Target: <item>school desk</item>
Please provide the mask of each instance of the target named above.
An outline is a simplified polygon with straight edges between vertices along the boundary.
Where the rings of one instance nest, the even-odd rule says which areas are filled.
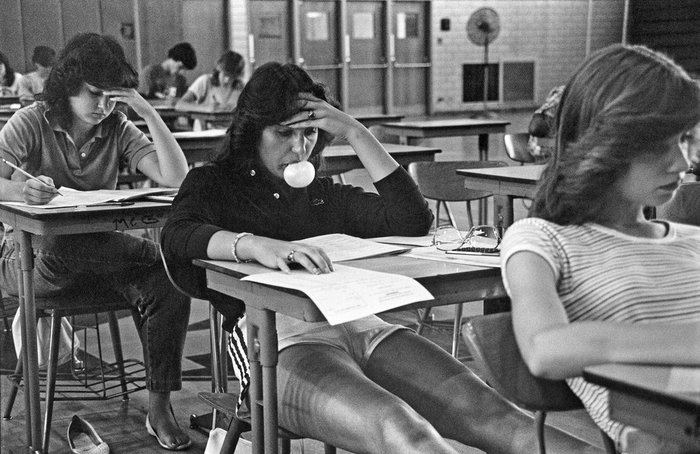
[[[364,168],[357,155],[351,146],[343,144],[344,145],[332,145],[326,148],[323,152],[323,161],[320,174],[329,176],[340,175],[351,170]],[[383,146],[387,151],[400,165],[405,166],[412,162],[431,161],[435,161],[435,154],[442,152],[441,148],[384,143]]]
[[[251,263],[228,263],[225,267],[213,261],[195,260],[194,264],[206,269],[207,284],[211,289],[242,300],[246,305],[246,313],[250,370],[250,385],[253,453],[257,454],[277,452],[278,437],[276,372],[277,358],[277,345],[276,312],[307,321],[323,321],[324,317],[312,301],[301,292],[240,280],[247,275],[270,271],[270,269]],[[428,307],[505,297],[499,269],[419,259],[397,255],[343,262],[343,264],[372,270],[404,275],[415,279],[432,293],[434,300],[407,305],[405,309]]]
[[[457,173],[465,177],[465,188],[490,192],[493,194],[494,223],[503,229],[513,224],[513,199],[517,197],[534,198],[536,186],[545,165],[525,165],[523,166],[516,166],[475,169],[458,169]]]
[[[33,281],[34,259],[32,247],[32,237],[36,235],[62,235],[160,227],[164,224],[170,209],[170,204],[137,200],[133,205],[43,209],[0,203],[0,221],[13,226],[18,246],[18,273],[20,305],[20,319],[22,328],[23,356],[23,378],[25,397],[27,446],[32,447],[33,452],[42,452],[42,427],[39,390],[36,328],[35,297]]]
[[[672,440],[700,449],[700,385],[698,381],[700,374],[700,367],[682,371],[670,366],[623,364],[606,364],[585,368],[584,379],[609,389],[610,417],[615,420]]]
[[[416,145],[423,139],[441,137],[478,136],[479,160],[488,160],[488,142],[489,134],[498,134],[506,132],[506,127],[511,122],[503,120],[462,118],[464,119],[445,119],[415,120],[390,123],[384,123],[380,126],[385,134],[399,136],[400,143]]]

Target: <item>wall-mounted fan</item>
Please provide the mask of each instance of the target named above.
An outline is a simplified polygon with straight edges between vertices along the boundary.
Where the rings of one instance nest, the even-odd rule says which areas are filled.
[[[490,43],[496,39],[500,31],[500,21],[497,13],[493,8],[484,7],[475,11],[468,20],[466,27],[468,39],[473,43],[484,48],[484,61],[483,74],[484,78],[483,93],[484,110],[481,115],[488,117],[492,116],[488,111],[487,106],[489,87],[488,48]]]

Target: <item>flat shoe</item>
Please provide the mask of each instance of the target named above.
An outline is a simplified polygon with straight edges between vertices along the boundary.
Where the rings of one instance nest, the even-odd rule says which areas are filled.
[[[67,438],[69,446],[72,452],[76,454],[109,454],[110,450],[109,446],[101,438],[97,433],[92,425],[78,416],[74,414],[67,430]]]
[[[164,449],[172,451],[179,451],[188,449],[191,445],[193,441],[189,440],[188,441],[179,445],[171,446],[164,443],[157,434],[153,428],[150,423],[149,415],[147,414],[146,422],[145,423],[148,434],[156,438],[159,445]],[[171,405],[170,409],[174,419],[175,416]]]

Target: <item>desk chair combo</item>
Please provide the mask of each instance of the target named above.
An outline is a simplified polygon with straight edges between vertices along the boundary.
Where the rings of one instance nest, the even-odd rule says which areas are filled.
[[[440,220],[441,206],[443,206],[451,225],[457,229],[457,224],[447,202],[465,202],[469,227],[475,226],[470,202],[484,199],[493,195],[488,192],[466,189],[464,185],[464,178],[456,173],[456,169],[475,168],[506,167],[507,163],[500,161],[476,161],[452,161],[414,162],[409,164],[408,171],[418,186],[423,196],[427,199],[436,201],[436,228],[440,226]],[[462,322],[463,304],[456,304],[455,311],[452,345],[452,354],[456,359],[458,355],[460,330]],[[430,316],[430,308],[426,308],[423,313],[417,329],[418,334],[421,334]],[[478,218],[478,224],[486,224],[486,219]]]
[[[537,139],[537,144],[540,145],[542,156],[533,156],[530,150],[529,139],[530,141],[530,134],[526,132],[512,134],[503,134],[503,141],[508,157],[521,165],[528,164],[543,164],[552,153],[555,145],[554,139],[539,137]]]
[[[42,443],[42,453],[49,453],[53,405],[54,401],[81,400],[104,400],[121,396],[124,401],[129,401],[128,394],[145,388],[145,369],[142,362],[132,359],[124,359],[121,347],[121,341],[116,311],[124,310],[137,311],[122,296],[107,288],[97,288],[93,285],[89,292],[82,290],[51,298],[36,298],[37,317],[51,317],[51,326],[49,355],[45,377],[45,410]],[[62,317],[70,317],[74,328],[95,328],[96,333],[98,356],[96,365],[86,357],[82,369],[77,368],[71,359],[71,376],[57,385],[57,378],[60,328]],[[100,336],[98,314],[107,314],[115,361],[111,363],[104,362]],[[20,354],[14,374],[9,377],[12,385],[2,420],[10,420],[13,406],[21,381],[23,365]],[[2,312],[12,311],[12,316],[18,305],[18,297],[2,295]],[[83,336],[85,353],[87,353],[87,342]],[[79,322],[76,316],[83,316]]]
[[[212,392],[198,392],[198,397],[213,408],[209,430],[213,430],[217,422],[217,412],[220,412],[230,420],[226,436],[220,450],[220,454],[234,454],[241,435],[251,430],[250,417],[240,418],[236,412],[239,391],[238,387],[228,392],[228,375],[226,358],[227,352],[227,334],[221,327],[220,314],[210,304],[210,332],[212,379]],[[280,441],[280,454],[291,454],[291,440],[304,438],[280,428],[278,434]],[[161,249],[161,256],[168,278],[176,289],[190,298],[197,298],[180,287],[173,279]],[[199,417],[192,415],[190,428],[203,429]],[[324,443],[324,454],[336,454],[336,448]]]
[[[512,326],[512,313],[499,313],[475,317],[465,324],[464,338],[475,360],[484,372],[487,382],[502,396],[521,408],[535,412],[535,427],[539,448],[539,454],[546,454],[544,434],[544,427],[547,411],[565,411],[583,408],[583,404],[563,380],[549,380],[532,375],[524,362],[517,344]],[[614,442],[601,430],[605,450],[607,454],[616,454]]]

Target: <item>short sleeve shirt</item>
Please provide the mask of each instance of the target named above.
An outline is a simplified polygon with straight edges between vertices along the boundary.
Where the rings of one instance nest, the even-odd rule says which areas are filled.
[[[138,163],[147,155],[156,151],[151,141],[121,112],[114,112],[97,126],[94,134],[81,149],[77,149],[71,138],[52,116],[46,104],[42,102],[37,102],[16,112],[0,131],[0,155],[32,174],[50,176],[54,181],[58,185],[80,190],[109,189],[116,188],[120,165],[126,166],[133,171],[137,170]]]
[[[212,76],[208,74],[199,76],[191,86],[187,89],[195,95],[198,103],[215,104],[229,106],[233,108],[236,104],[241,91],[240,89],[231,87],[214,86],[212,83]]]
[[[700,321],[700,235],[700,228],[669,222],[667,236],[658,239],[638,238],[597,224],[571,225],[562,226],[539,218],[528,218],[516,222],[508,229],[501,245],[503,266],[512,255],[520,251],[529,251],[542,257],[551,267],[556,280],[557,291],[570,322],[589,320],[603,320],[619,323],[646,323],[650,322],[683,323]],[[611,420],[608,413],[608,393],[606,389],[585,381],[582,377],[567,379],[569,385],[582,401],[596,423],[617,441],[624,426]],[[504,273],[504,284],[510,295],[508,279]]]
[[[44,91],[45,79],[41,78],[37,72],[32,72],[27,74],[26,74],[20,79],[18,93],[21,101],[33,101],[36,95]]]
[[[140,82],[139,92],[143,94],[147,98],[166,97],[170,95],[170,89],[175,88],[175,96],[179,97],[183,96],[187,88],[187,82],[184,76],[180,74],[172,74],[167,71],[159,64],[153,64],[148,66],[143,70]]]

